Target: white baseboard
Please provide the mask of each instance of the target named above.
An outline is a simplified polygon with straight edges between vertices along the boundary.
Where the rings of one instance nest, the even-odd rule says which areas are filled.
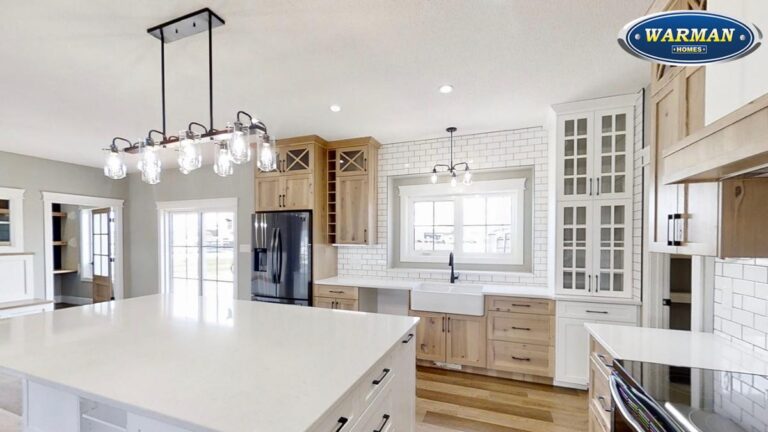
[[[56,303],[66,303],[70,304],[83,305],[92,304],[93,302],[91,298],[80,297],[72,296],[66,296],[62,295],[55,298]]]

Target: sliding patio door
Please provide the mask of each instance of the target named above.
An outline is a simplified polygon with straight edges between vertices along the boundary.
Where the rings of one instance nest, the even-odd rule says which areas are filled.
[[[165,280],[171,292],[202,295],[207,297],[234,298],[235,246],[234,213],[225,211],[172,211],[167,213],[166,228],[167,276]]]

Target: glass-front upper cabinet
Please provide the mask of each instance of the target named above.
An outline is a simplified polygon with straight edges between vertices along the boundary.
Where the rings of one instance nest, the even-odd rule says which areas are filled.
[[[595,275],[594,286],[590,291],[601,296],[611,296],[624,297],[629,296],[628,292],[631,288],[631,264],[632,257],[630,225],[631,214],[630,205],[626,200],[607,200],[596,203],[596,230],[595,234],[597,238],[595,252],[598,256],[594,258],[597,263],[594,270]]]
[[[22,214],[24,189],[6,188],[0,187],[0,253],[10,253],[23,252],[23,218]]]
[[[590,203],[561,203],[558,207],[558,222],[560,241],[558,251],[558,261],[557,286],[561,288],[564,294],[586,294],[592,285],[590,246],[592,233],[590,231],[591,207]]]
[[[559,116],[557,133],[558,195],[561,200],[602,198],[607,199],[631,197],[633,174],[634,150],[633,107]]]

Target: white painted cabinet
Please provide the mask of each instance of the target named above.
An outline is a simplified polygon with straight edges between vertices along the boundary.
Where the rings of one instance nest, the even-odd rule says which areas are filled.
[[[556,231],[557,251],[556,290],[558,294],[624,298],[631,298],[633,208],[634,124],[634,102],[636,94],[557,105],[552,108],[555,112],[558,204],[557,226]]]
[[[590,323],[605,323],[621,325],[637,325],[639,321],[639,309],[637,305],[625,304],[595,303],[557,300],[556,363],[556,373],[555,380],[557,384],[578,387],[585,387],[588,381],[589,373],[589,335],[583,324]]]
[[[33,260],[34,256],[31,254],[15,254],[11,255],[0,255],[0,274],[2,278],[2,283],[0,283],[0,303],[18,301],[32,299],[34,296],[34,283]]]

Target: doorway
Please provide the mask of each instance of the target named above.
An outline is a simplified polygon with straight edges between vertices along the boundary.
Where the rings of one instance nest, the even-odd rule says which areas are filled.
[[[122,200],[45,192],[43,192],[44,209],[46,288],[46,299],[54,301],[55,309],[64,308],[113,300],[123,298],[122,229]]]
[[[225,300],[237,299],[236,200],[219,200],[193,201],[162,203],[157,204],[162,207],[160,216],[161,254],[161,291],[174,294],[194,295]]]

